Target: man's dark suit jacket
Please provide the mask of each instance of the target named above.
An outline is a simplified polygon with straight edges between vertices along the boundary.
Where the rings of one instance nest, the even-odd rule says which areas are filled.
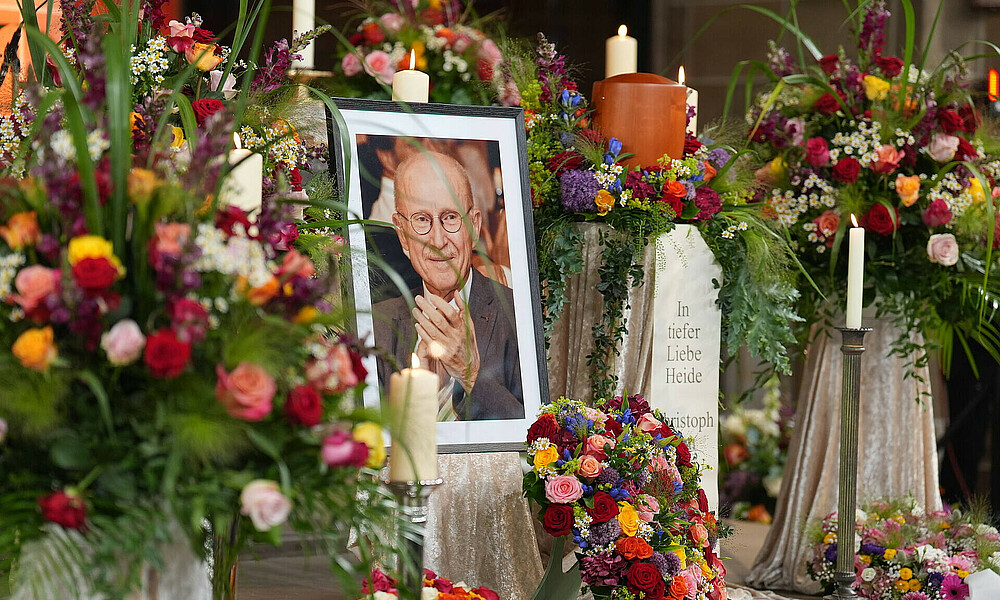
[[[525,417],[518,348],[513,317],[513,290],[487,278],[474,269],[468,311],[473,320],[480,360],[480,368],[477,381],[471,393],[467,395],[461,385],[456,382],[453,397],[453,407],[460,420],[521,419]],[[416,333],[413,319],[405,299],[400,297],[379,302],[373,306],[375,346],[395,357],[400,366],[408,366],[415,347]],[[378,359],[378,379],[384,390],[393,370],[386,360]],[[423,289],[413,290],[413,295],[423,294]]]

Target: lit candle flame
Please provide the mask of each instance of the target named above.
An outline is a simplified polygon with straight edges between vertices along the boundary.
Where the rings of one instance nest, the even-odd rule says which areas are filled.
[[[618,35],[624,37],[627,35],[627,26],[623,24],[618,28]]]
[[[681,85],[685,85],[686,78],[685,75],[685,70],[682,64],[679,68],[678,73],[678,83]]]
[[[242,148],[241,141],[239,134],[234,132],[233,136],[233,140],[235,149],[240,149]]]
[[[411,353],[411,368],[415,369],[419,369],[420,367],[420,361],[418,355],[415,353]]]
[[[410,59],[410,70],[414,70],[415,68],[415,50],[411,48]]]
[[[851,220],[853,224],[853,227],[859,227],[859,224],[854,214],[851,214]]]

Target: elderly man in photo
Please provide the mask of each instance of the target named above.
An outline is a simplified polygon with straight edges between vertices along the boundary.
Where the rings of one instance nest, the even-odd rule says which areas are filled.
[[[411,309],[403,297],[383,301],[373,306],[375,345],[395,357],[399,365],[409,365],[414,347],[423,367],[438,373],[441,383],[438,420],[484,420],[525,418],[517,342],[513,317],[513,290],[491,280],[472,267],[474,250],[481,231],[482,214],[474,205],[469,178],[461,164],[449,156],[434,152],[421,152],[406,159],[397,166],[395,181],[395,212],[392,219],[403,250],[424,285],[413,292],[415,307]],[[379,383],[386,385],[392,370],[385,360],[379,360]]]

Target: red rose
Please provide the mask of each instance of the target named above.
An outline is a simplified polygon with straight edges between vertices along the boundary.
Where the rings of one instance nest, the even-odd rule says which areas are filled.
[[[558,537],[569,534],[574,520],[573,510],[571,506],[566,504],[550,504],[545,510],[543,517],[543,527],[551,536]]]
[[[245,211],[235,206],[231,206],[220,207],[216,213],[215,220],[215,226],[229,235],[234,235],[234,225],[241,224],[246,232],[249,230],[252,224]]]
[[[561,175],[566,171],[579,169],[582,165],[584,160],[583,156],[576,152],[572,151],[565,151],[557,154],[548,160],[547,166],[549,170],[553,171],[557,177]]]
[[[937,112],[937,120],[942,130],[949,135],[964,129],[964,123],[962,117],[954,111],[948,109],[944,109]]]
[[[963,121],[963,129],[971,134],[975,132],[981,123],[981,117],[974,106],[966,104],[959,108],[958,113],[961,117]]]
[[[438,592],[445,594],[449,594],[453,591],[454,587],[453,583],[449,580],[445,578],[438,578],[434,580],[433,587],[438,590]]]
[[[684,209],[684,204],[682,199],[672,194],[666,193],[661,196],[660,201],[667,203],[671,208],[678,219],[681,215]]]
[[[688,134],[685,139],[683,154],[685,157],[693,155],[696,152],[704,145],[699,141],[692,135]]]
[[[876,64],[883,74],[890,78],[897,76],[901,72],[903,65],[903,61],[897,57],[889,56],[878,56],[876,59]]]
[[[86,530],[86,508],[82,499],[77,496],[68,494],[64,491],[59,491],[41,497],[37,500],[44,520],[55,523],[63,527],[80,530]]]
[[[349,36],[348,40],[351,46],[357,46],[361,44],[364,40],[364,34],[359,32]]]
[[[477,594],[482,597],[486,600],[500,600],[500,596],[495,592],[485,587],[480,587],[472,590],[472,592]]]
[[[806,143],[805,161],[812,167],[822,167],[829,163],[829,153],[827,140],[822,137],[811,137]]]
[[[977,159],[978,155],[978,151],[965,139],[958,136],[959,144],[954,156],[954,160],[959,161],[963,160],[968,161],[973,161]]]
[[[813,109],[825,115],[832,115],[842,108],[836,97],[829,93],[825,93],[813,104]]]
[[[144,354],[144,361],[153,376],[160,378],[174,378],[184,371],[191,353],[191,348],[189,344],[180,341],[171,329],[162,329],[148,336]]]
[[[72,268],[72,275],[78,287],[88,294],[99,293],[109,289],[119,275],[118,269],[105,257],[99,258],[85,258],[78,261]]]
[[[640,592],[644,593],[646,599],[651,600],[655,598],[661,598],[665,590],[665,583],[657,568],[653,565],[649,563],[638,562],[631,565],[627,571],[625,576],[628,589],[632,592],[636,594]]]
[[[223,104],[220,100],[213,98],[204,98],[192,102],[192,108],[194,111],[198,125],[202,127],[207,119],[218,111],[223,108]]]
[[[555,418],[552,414],[545,414],[540,417],[529,427],[527,441],[529,445],[539,438],[546,438],[554,442],[561,428]]]
[[[556,435],[556,439],[550,441],[556,444],[560,452],[560,456],[565,450],[569,450],[572,453],[580,442],[580,440],[570,431],[563,429]]]
[[[819,65],[825,74],[831,74],[838,68],[839,58],[835,53],[830,55],[826,55],[819,59]]]
[[[385,39],[385,35],[378,23],[371,22],[364,25],[362,29],[362,34],[366,44],[371,45],[381,44]]]
[[[857,181],[861,168],[860,162],[856,159],[852,157],[846,157],[839,160],[833,167],[833,177],[838,180],[849,184]]]
[[[601,491],[597,491],[594,496],[594,507],[585,509],[592,518],[594,523],[604,523],[616,517],[619,513],[619,507],[617,503],[608,493]]]
[[[699,487],[698,492],[698,504],[699,510],[703,513],[707,513],[709,509],[709,506],[705,490]]]
[[[610,433],[616,437],[620,436],[623,430],[622,426],[617,420],[610,416],[606,421],[604,425],[606,432]]]
[[[691,459],[691,455],[686,443],[681,441],[676,448],[676,462],[679,467],[692,467]]]
[[[215,35],[212,31],[199,27],[195,27],[194,31],[192,36],[194,41],[200,43],[207,43],[211,42],[215,39]]]
[[[898,209],[894,208],[895,213],[894,218],[889,212],[887,208],[881,204],[875,204],[862,219],[862,223],[865,228],[885,236],[891,235],[898,227],[899,219]]]
[[[951,221],[953,214],[944,199],[939,198],[932,201],[928,208],[923,212],[922,217],[923,223],[929,227],[937,227],[945,225]]]
[[[297,167],[293,167],[288,174],[288,183],[292,191],[302,191],[302,183],[303,179],[300,171]]]
[[[310,427],[318,424],[321,420],[323,411],[322,398],[315,388],[306,384],[300,384],[289,391],[285,407],[285,415],[291,423]]]

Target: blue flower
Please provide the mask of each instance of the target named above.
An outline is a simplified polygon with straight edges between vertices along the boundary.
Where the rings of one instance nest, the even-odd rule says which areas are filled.
[[[564,461],[568,461],[572,460],[572,457],[570,452],[569,449],[564,449],[563,452]]]
[[[566,462],[567,461],[561,460],[557,460],[556,462],[556,466],[558,467],[562,467]]]
[[[621,142],[616,138],[611,138],[608,143],[608,149],[611,154],[616,157],[620,154],[623,146]]]
[[[683,483],[678,481],[679,482],[674,482],[674,492],[675,494],[680,492],[683,488]]]
[[[605,153],[603,159],[605,164],[610,165],[614,164],[615,160],[615,158],[613,155],[609,153]]]

